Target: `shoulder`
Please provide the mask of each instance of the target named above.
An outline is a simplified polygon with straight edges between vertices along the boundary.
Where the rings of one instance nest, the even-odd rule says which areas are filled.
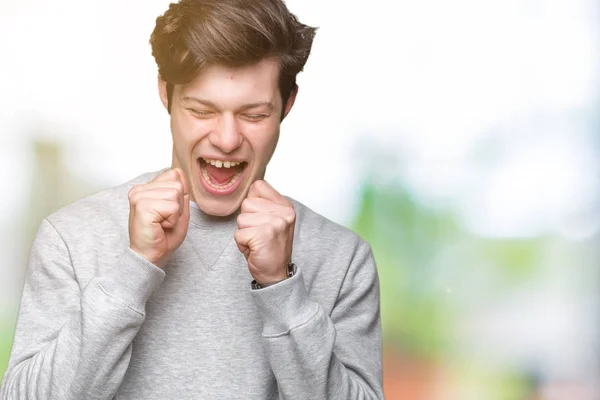
[[[307,240],[316,239],[321,240],[325,239],[334,242],[351,244],[358,247],[359,246],[368,245],[366,241],[361,238],[357,233],[346,227],[335,222],[311,209],[297,200],[287,197],[288,200],[293,204],[296,215],[296,234]]]
[[[307,206],[292,198],[287,197],[293,205],[296,213],[296,227],[295,238],[303,242],[307,242],[316,244],[321,243],[324,247],[331,248],[332,246],[341,247],[347,250],[350,248],[369,247],[368,243],[364,240],[356,233],[350,229],[327,218],[311,209]]]
[[[57,210],[46,217],[46,220],[52,224],[58,232],[71,231],[76,232],[84,229],[87,227],[100,226],[110,223],[119,225],[128,219],[129,207],[128,192],[135,185],[148,182],[162,171],[154,171],[145,173],[121,184],[90,195],[75,201]]]
[[[346,291],[364,290],[364,288],[376,287],[377,277],[376,267],[370,245],[355,232],[327,218],[294,199],[287,197],[293,204],[296,214],[296,220],[292,259],[302,270],[302,274],[310,294],[314,298],[327,310],[331,311],[338,300],[344,293],[343,286]]]
[[[53,268],[60,265],[70,265],[82,287],[102,268],[112,265],[128,243],[128,229],[129,207],[128,192],[133,186],[149,181],[160,172],[149,172],[141,175],[119,185],[82,198],[57,210],[46,217],[40,224],[30,251],[42,260],[38,263],[29,265],[44,265],[48,268]]]

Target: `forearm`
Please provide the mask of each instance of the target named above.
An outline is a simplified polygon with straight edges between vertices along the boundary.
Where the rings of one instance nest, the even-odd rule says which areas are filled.
[[[30,297],[35,296],[33,290],[24,292],[22,308],[9,367],[4,377],[1,393],[1,400],[30,399],[111,399],[117,390],[128,367],[131,351],[131,343],[144,320],[144,304],[148,296],[162,279],[162,271],[153,271],[147,266],[136,265],[141,262],[132,254],[125,254],[121,259],[123,264],[115,267],[114,271],[91,280],[81,293],[78,304],[73,303],[70,310],[64,312],[64,324],[56,331],[39,329],[40,318],[49,317],[53,310],[46,313],[38,306],[29,305]]]
[[[338,334],[332,320],[317,303],[310,300],[300,276],[296,276],[288,281],[262,290],[273,291],[266,296],[254,296],[264,320],[263,336],[264,344],[270,364],[278,382],[281,398],[286,400],[299,399],[338,399],[342,400],[359,399],[383,399],[380,385],[381,367],[381,353],[379,327],[378,322],[368,327],[360,327],[352,335]],[[341,360],[355,358],[350,366]]]
[[[265,337],[265,345],[272,368],[276,376],[283,399],[302,399],[361,400],[382,399],[381,395],[356,371],[349,369],[338,357],[335,350],[335,330],[332,323],[325,313],[319,308],[316,315],[304,324],[293,329],[288,334],[272,337]]]

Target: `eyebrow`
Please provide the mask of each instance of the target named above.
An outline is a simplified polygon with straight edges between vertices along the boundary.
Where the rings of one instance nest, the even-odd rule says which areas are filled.
[[[273,103],[266,101],[257,102],[245,104],[239,107],[236,111],[242,111],[262,106],[268,107],[270,111],[274,111],[274,107]],[[214,109],[219,109],[219,107],[214,103],[208,100],[198,98],[189,96],[186,96],[181,99],[184,101],[192,101]]]

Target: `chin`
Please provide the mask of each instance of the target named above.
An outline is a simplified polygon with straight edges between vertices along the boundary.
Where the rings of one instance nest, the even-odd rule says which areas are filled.
[[[226,201],[222,199],[213,200],[203,199],[201,197],[196,202],[201,211],[206,214],[211,216],[220,217],[226,217],[231,215],[235,213],[239,209],[242,199],[237,199],[233,201]]]
[[[242,202],[247,195],[248,189],[247,185],[242,186],[235,192],[225,196],[216,196],[213,194],[207,192],[199,182],[193,182],[194,186],[192,190],[193,198],[195,202],[204,214],[217,217],[226,217],[235,214],[240,208]]]

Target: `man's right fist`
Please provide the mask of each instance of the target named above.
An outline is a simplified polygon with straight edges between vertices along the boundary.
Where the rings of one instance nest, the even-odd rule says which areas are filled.
[[[134,186],[129,192],[130,213],[129,218],[129,232],[130,248],[135,252],[157,266],[162,268],[168,258],[182,243],[187,233],[190,213],[189,206],[189,186],[181,169],[176,168],[164,172],[148,183]]]

